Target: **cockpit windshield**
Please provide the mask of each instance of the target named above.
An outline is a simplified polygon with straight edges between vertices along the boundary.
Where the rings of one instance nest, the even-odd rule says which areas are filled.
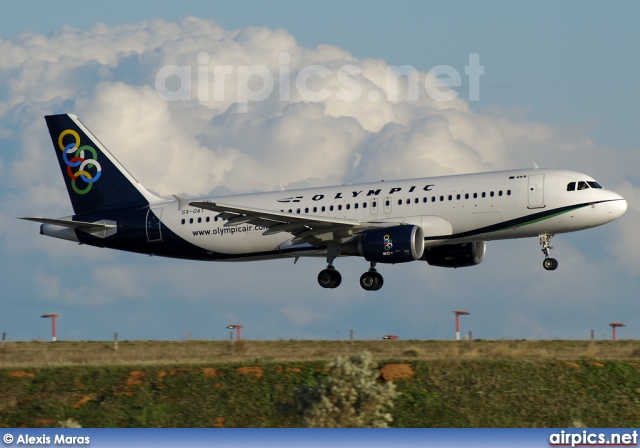
[[[572,182],[568,183],[567,187],[567,191],[584,190],[590,188],[602,189],[603,188],[598,182],[594,181],[580,181],[578,182]]]

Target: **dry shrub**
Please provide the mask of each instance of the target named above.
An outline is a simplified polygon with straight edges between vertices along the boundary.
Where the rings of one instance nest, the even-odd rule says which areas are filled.
[[[386,410],[393,406],[393,400],[397,395],[394,384],[390,381],[383,384],[377,382],[380,372],[374,366],[372,354],[366,351],[348,358],[338,357],[327,365],[329,373],[327,378],[319,384],[317,388],[307,388],[302,390],[300,395],[303,405],[303,424],[308,427],[325,428],[345,428],[386,427],[392,421],[392,417]]]

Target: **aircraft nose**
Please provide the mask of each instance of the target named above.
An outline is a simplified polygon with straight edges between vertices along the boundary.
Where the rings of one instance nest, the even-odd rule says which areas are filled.
[[[626,200],[621,196],[616,194],[616,197],[612,199],[609,203],[609,213],[612,219],[616,219],[622,216],[626,212],[628,205]]]
[[[616,218],[617,218],[623,215],[626,211],[628,206],[627,202],[623,197],[619,200],[614,202],[614,205],[617,211],[617,215]]]

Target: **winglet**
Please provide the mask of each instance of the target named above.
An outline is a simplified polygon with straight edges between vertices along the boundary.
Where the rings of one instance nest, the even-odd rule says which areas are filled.
[[[533,163],[534,169],[537,169],[535,170],[539,169],[539,167],[535,161]]]
[[[189,200],[185,198],[178,195],[172,195],[178,202],[178,209],[181,210],[185,207],[189,205]]]

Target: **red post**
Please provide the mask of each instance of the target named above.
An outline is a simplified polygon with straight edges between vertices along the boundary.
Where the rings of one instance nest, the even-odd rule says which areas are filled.
[[[454,310],[453,313],[455,314],[456,334],[456,340],[460,341],[460,327],[459,316],[463,315],[467,315],[471,313],[465,310]]]
[[[612,328],[612,340],[615,341],[616,339],[616,328],[619,327],[623,327],[626,325],[620,322],[613,322],[609,324]]]
[[[47,314],[40,316],[43,318],[51,318],[52,322],[52,341],[57,341],[57,339],[56,318],[58,317],[58,314]]]
[[[237,331],[237,340],[240,340],[241,338],[241,330],[243,327],[242,325],[232,324],[234,325],[230,325],[226,328],[231,329],[236,329]]]

